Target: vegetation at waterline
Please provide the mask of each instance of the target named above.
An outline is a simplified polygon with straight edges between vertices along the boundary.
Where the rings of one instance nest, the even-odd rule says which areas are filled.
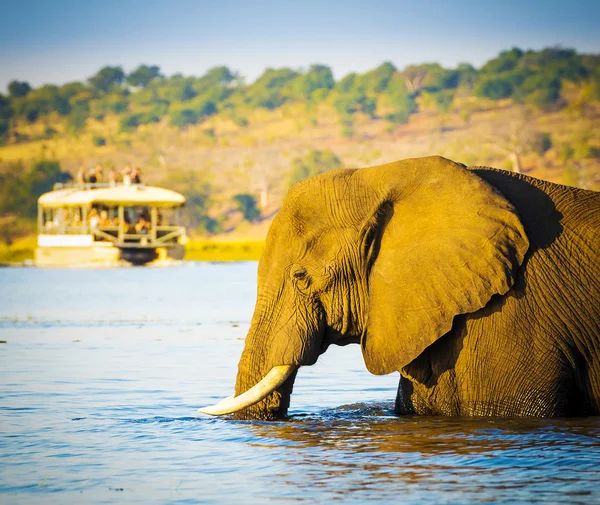
[[[37,243],[37,236],[30,234],[18,238],[8,244],[3,241],[0,241],[0,266],[7,264],[21,264],[27,261],[32,261],[34,257],[34,253]]]
[[[185,245],[185,259],[192,261],[228,262],[233,261],[258,261],[264,249],[264,240],[219,241],[202,239],[192,239]],[[37,239],[35,235],[31,234],[14,240],[10,245],[0,241],[0,265],[20,264],[33,260]]]
[[[336,81],[327,65],[313,65],[306,69],[268,69],[251,84],[227,67],[213,68],[200,77],[176,75],[165,77],[157,66],[142,65],[128,73],[118,66],[105,67],[85,81],[34,88],[24,81],[14,80],[0,99],[0,216],[33,217],[35,200],[43,188],[33,174],[49,174],[38,165],[42,162],[58,168],[54,182],[75,174],[79,166],[94,167],[100,161],[107,171],[113,165],[119,169],[129,162],[142,167],[145,183],[163,186],[182,192],[188,200],[183,221],[192,236],[231,238],[263,238],[269,222],[293,182],[333,168],[369,166],[407,157],[440,154],[470,165],[487,165],[523,172],[549,180],[599,190],[600,184],[600,55],[579,54],[569,49],[557,48],[529,51],[514,48],[498,55],[477,69],[465,63],[449,69],[434,63],[412,65],[399,69],[386,62],[367,72],[349,74]]]
[[[185,249],[185,259],[199,261],[217,261],[221,262],[230,261],[257,261],[260,257],[264,249],[264,240],[219,241],[202,239],[194,239],[187,243]]]

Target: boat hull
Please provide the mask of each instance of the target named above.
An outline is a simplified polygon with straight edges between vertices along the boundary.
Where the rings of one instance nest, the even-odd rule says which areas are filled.
[[[183,259],[185,251],[183,246],[178,246],[166,248],[162,247],[146,250],[140,254],[123,256],[121,249],[111,244],[103,245],[97,244],[89,246],[46,246],[36,248],[34,261],[36,266],[45,267],[88,266],[116,266],[120,264],[159,264]]]

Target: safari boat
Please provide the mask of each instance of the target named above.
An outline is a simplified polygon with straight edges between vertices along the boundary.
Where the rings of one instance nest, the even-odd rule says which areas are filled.
[[[136,265],[172,259],[183,259],[186,239],[185,227],[179,225],[179,210],[185,203],[184,196],[172,190],[138,184],[75,184],[71,185],[56,185],[54,190],[40,196],[38,200],[38,241],[34,259],[37,266],[65,266],[91,264],[117,264],[121,259]]]

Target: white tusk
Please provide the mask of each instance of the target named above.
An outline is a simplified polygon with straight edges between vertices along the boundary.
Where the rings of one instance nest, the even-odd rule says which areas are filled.
[[[253,405],[257,403],[266,397],[281,385],[297,368],[292,365],[281,365],[273,367],[265,377],[260,382],[244,393],[236,397],[229,397],[222,400],[214,405],[198,409],[199,412],[210,415],[222,415],[236,412]]]

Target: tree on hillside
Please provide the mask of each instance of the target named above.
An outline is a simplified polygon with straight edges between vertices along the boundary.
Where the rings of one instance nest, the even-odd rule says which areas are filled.
[[[461,88],[460,89],[461,94],[469,94],[476,84],[478,77],[478,73],[476,69],[471,64],[465,63],[460,63],[457,67],[456,71],[457,77],[457,88]]]
[[[22,81],[12,80],[8,85],[8,90],[10,98],[17,98],[26,96],[32,89],[28,82]]]
[[[485,63],[481,68],[481,73],[486,74],[496,74],[513,70],[516,67],[524,53],[521,49],[515,47],[508,51],[501,52],[499,56]]]
[[[12,104],[15,111],[16,115],[25,117],[31,122],[35,122],[39,116],[48,114],[52,112],[57,112],[62,115],[66,115],[70,112],[71,108],[67,97],[61,95],[59,88],[54,85],[46,85],[33,90],[25,96],[14,99]]]
[[[178,75],[168,80],[158,91],[158,96],[163,99],[169,102],[184,102],[190,100],[198,94],[194,89],[194,78],[188,78]]]
[[[12,109],[10,105],[10,101],[4,95],[0,94],[0,139],[8,132],[10,124],[10,119],[12,115]]]
[[[513,92],[513,87],[508,79],[504,78],[490,77],[482,78],[475,87],[473,91],[476,96],[493,100],[497,100],[510,97]]]
[[[488,137],[488,141],[494,149],[505,155],[509,159],[512,166],[512,171],[518,173],[522,172],[522,156],[532,151],[543,152],[547,149],[547,140],[543,140],[530,112],[521,107],[502,117],[500,121],[493,125]]]
[[[513,96],[515,101],[528,103],[539,109],[545,109],[557,102],[560,97],[561,86],[561,82],[559,78],[543,73],[535,73],[525,79],[521,86],[517,89]]]
[[[200,78],[200,81],[203,81],[211,85],[219,85],[223,86],[228,85],[235,80],[240,78],[237,74],[231,71],[228,67],[224,66],[218,66],[208,70],[205,75]]]
[[[89,107],[87,104],[84,104],[73,107],[71,111],[67,116],[66,121],[66,130],[74,136],[75,136],[84,128],[88,118],[89,114]]]
[[[106,113],[111,112],[117,114],[122,114],[128,110],[129,102],[128,97],[118,93],[110,93],[90,102],[92,114],[100,121]]]
[[[121,66],[117,66],[113,67],[109,66],[105,66],[96,74],[88,79],[91,86],[101,92],[106,93],[110,91],[113,86],[123,83],[125,79],[125,74]]]
[[[288,84],[298,76],[298,73],[288,68],[276,69],[268,68],[246,91],[246,100],[251,105],[272,110],[277,108],[284,104],[289,97],[290,91]]]
[[[140,65],[137,69],[133,71],[128,75],[126,80],[128,84],[132,86],[141,87],[146,87],[154,78],[161,77],[160,68],[155,65],[150,66],[144,65]]]
[[[386,89],[395,72],[397,71],[393,64],[389,62],[386,62],[376,68],[366,73],[361,76],[362,84],[366,92],[380,93]]]
[[[334,104],[335,108],[343,119],[346,117],[351,116],[357,112],[363,112],[373,118],[376,108],[375,98],[360,91],[354,91],[352,92],[339,95]]]
[[[305,99],[310,99],[317,90],[322,90],[326,92],[332,89],[335,85],[335,81],[330,66],[312,64],[307,73],[302,75],[298,76],[299,88],[299,92]]]
[[[407,89],[403,78],[396,73],[390,81],[386,90],[382,95],[382,101],[387,110],[384,118],[392,123],[402,124],[407,122],[410,115],[417,110],[417,105],[412,95]]]
[[[174,127],[181,128],[191,124],[196,124],[197,120],[197,115],[192,109],[184,107],[178,108],[172,108],[169,113],[169,125]]]
[[[168,180],[161,184],[181,193],[186,197],[186,205],[182,209],[182,224],[188,228],[203,233],[214,233],[219,231],[220,226],[217,220],[209,216],[209,211],[212,204],[211,196],[214,190],[213,185],[213,176],[210,172],[188,169],[176,169],[169,171]]]
[[[422,100],[433,108],[441,114],[446,114],[450,111],[455,95],[455,90],[451,89],[447,89],[434,92],[424,92],[421,94]]]
[[[37,200],[40,195],[51,190],[56,183],[63,183],[72,179],[71,175],[62,171],[58,161],[42,160],[37,162],[27,171],[22,164],[13,165],[12,170],[0,173],[0,214],[13,213],[22,217],[35,218],[37,211]]]
[[[427,63],[429,64],[412,65],[405,68],[400,74],[404,79],[406,87],[410,93],[418,93],[422,90],[435,91],[449,87],[457,87],[458,81],[454,73],[445,69],[436,63]]]
[[[343,77],[335,86],[336,91],[340,93],[346,93],[351,91],[357,88],[358,80],[358,73],[350,73]]]
[[[233,198],[238,208],[242,213],[246,221],[252,222],[260,215],[260,211],[257,206],[257,202],[254,196],[250,194],[244,193],[242,194],[236,194]]]
[[[204,119],[217,113],[217,109],[216,105],[213,101],[205,99],[203,96],[199,96],[194,99],[184,104],[172,104],[169,109],[169,125],[181,128],[191,124],[196,124],[202,122]]]
[[[78,81],[74,81],[63,84],[59,89],[60,94],[68,98],[83,92],[90,92],[90,88],[83,83]]]
[[[327,149],[325,150],[312,150],[302,157],[297,157],[292,160],[292,167],[288,177],[288,187],[307,178],[334,169],[342,167],[342,161],[331,151]]]
[[[542,71],[557,78],[569,80],[573,82],[578,82],[589,77],[590,73],[589,69],[585,64],[584,55],[577,55],[576,50],[557,47],[543,49],[540,51],[527,51],[521,60],[522,64],[537,71]]]

